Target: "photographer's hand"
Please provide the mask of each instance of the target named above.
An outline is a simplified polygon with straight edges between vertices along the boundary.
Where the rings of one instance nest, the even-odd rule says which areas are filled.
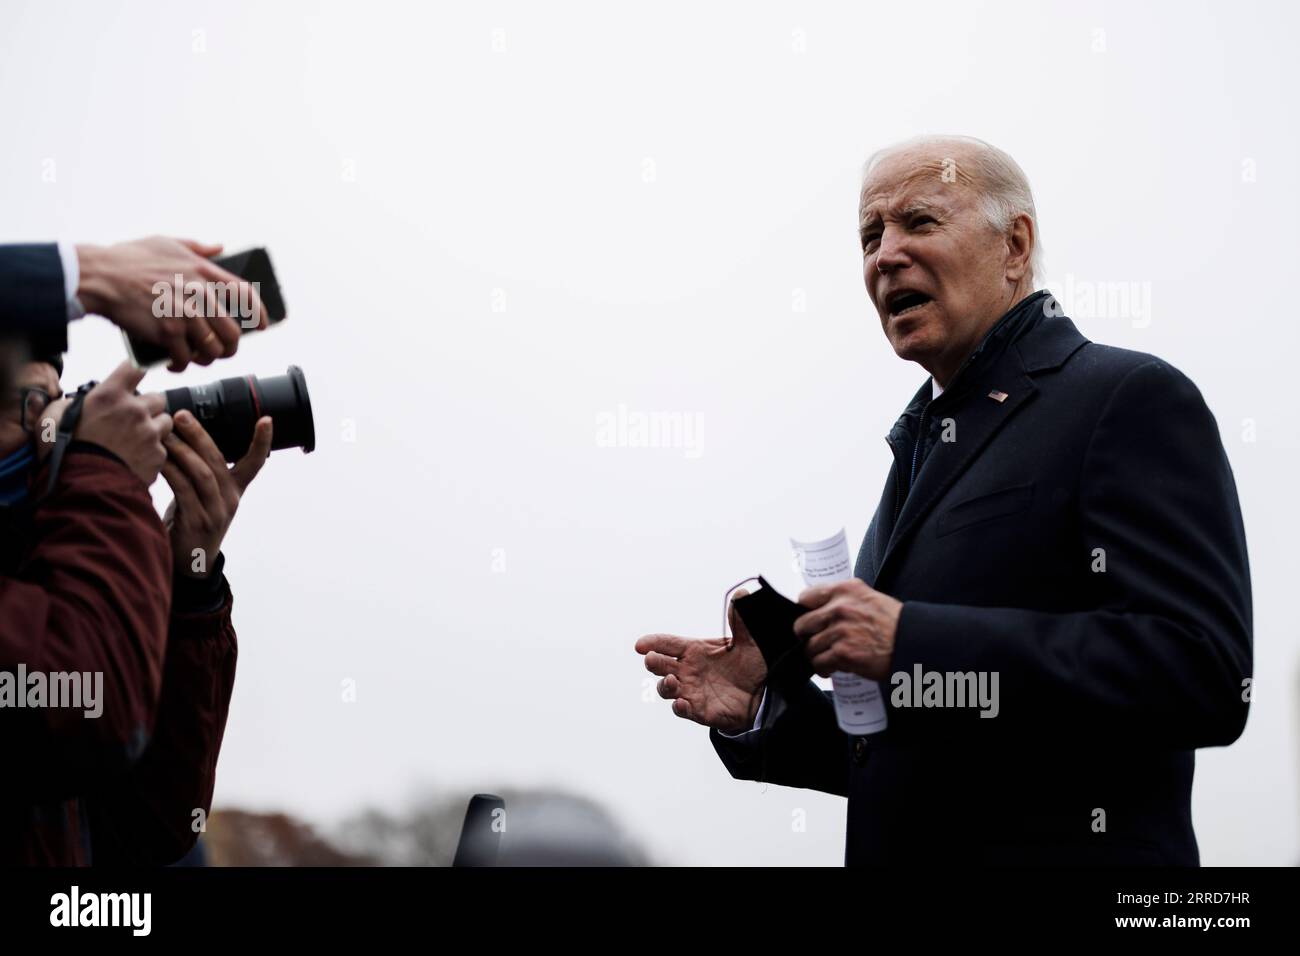
[[[148,486],[153,483],[166,457],[163,441],[172,430],[172,418],[166,411],[165,397],[160,393],[139,396],[135,391],[145,373],[124,361],[86,396],[73,438],[96,444],[116,455]],[[60,399],[49,406],[41,418],[37,432],[37,452],[42,458],[50,452],[68,399]]]
[[[176,496],[164,515],[164,525],[169,529],[176,572],[191,577],[204,577],[209,573],[236,512],[242,494],[257,475],[270,453],[272,441],[272,418],[259,418],[249,451],[234,466],[228,466],[213,440],[188,411],[180,411],[174,417],[175,431],[165,439],[167,459],[160,471]]]
[[[217,358],[235,354],[241,330],[239,322],[227,315],[220,296],[205,294],[202,315],[156,315],[155,304],[161,297],[154,287],[164,283],[168,305],[173,307],[172,292],[178,274],[181,278],[183,303],[189,298],[184,293],[184,284],[218,282],[228,284],[233,301],[250,302],[260,329],[268,323],[265,307],[254,288],[220,267],[207,258],[219,254],[222,246],[164,237],[154,237],[107,246],[77,245],[80,274],[77,296],[88,311],[105,316],[140,341],[165,348],[172,360],[170,370],[179,371],[192,361],[205,366]]]

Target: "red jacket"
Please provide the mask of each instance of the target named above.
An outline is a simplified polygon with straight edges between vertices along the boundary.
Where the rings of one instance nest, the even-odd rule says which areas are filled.
[[[192,847],[210,807],[218,755],[233,685],[237,647],[230,616],[232,598],[218,566],[219,606],[209,610],[174,607],[170,546],[146,488],[120,461],[97,447],[76,443],[65,458],[57,486],[34,512],[28,549],[16,577],[0,578],[0,671],[55,672],[102,672],[102,715],[88,719],[81,709],[0,707],[0,756],[10,769],[0,790],[0,864],[83,865],[94,863],[160,865],[174,862]]]

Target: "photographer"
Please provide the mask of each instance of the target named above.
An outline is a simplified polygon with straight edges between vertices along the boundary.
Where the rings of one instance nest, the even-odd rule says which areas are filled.
[[[209,260],[222,251],[222,246],[158,236],[106,246],[62,243],[0,245],[0,335],[19,336],[40,343],[36,352],[60,353],[66,350],[66,322],[91,312],[108,318],[137,341],[162,347],[171,358],[171,371],[182,371],[191,361],[206,366],[215,359],[236,354],[241,324],[227,314],[223,301],[208,290],[201,316],[157,315],[158,285],[171,288],[178,278],[183,285],[221,283],[239,292],[241,302],[250,302],[259,327],[267,325],[267,313],[255,288]]]
[[[95,863],[167,864],[192,847],[210,806],[216,763],[233,683],[237,642],[230,620],[231,598],[219,549],[243,493],[271,450],[271,421],[261,419],[248,454],[231,469],[190,413],[166,414],[163,396],[133,394],[143,374],[124,363],[86,395],[72,440],[47,495],[50,436],[66,410],[54,364],[37,360],[21,367],[0,418],[0,494],[6,513],[4,578],[0,576],[0,671],[103,676],[99,716],[73,709],[0,707],[0,748],[19,770],[0,799],[0,863],[71,865]],[[156,515],[147,488],[160,471],[177,496],[162,522]]]

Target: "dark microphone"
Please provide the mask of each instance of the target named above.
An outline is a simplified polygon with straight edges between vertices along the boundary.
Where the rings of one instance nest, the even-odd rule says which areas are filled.
[[[501,833],[505,827],[505,812],[503,798],[490,794],[476,794],[470,799],[452,867],[489,867],[496,866],[499,854]]]

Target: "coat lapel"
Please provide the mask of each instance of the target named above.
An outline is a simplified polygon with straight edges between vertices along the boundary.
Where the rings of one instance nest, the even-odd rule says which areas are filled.
[[[900,552],[909,536],[1006,423],[1030,403],[1039,390],[1033,376],[1043,371],[1059,367],[1077,348],[1088,342],[1067,317],[1059,316],[1045,318],[1020,341],[1009,345],[955,408],[937,413],[940,417],[953,419],[953,442],[938,441],[922,465],[885,546],[884,555],[877,564],[874,587],[880,588],[901,559]]]

